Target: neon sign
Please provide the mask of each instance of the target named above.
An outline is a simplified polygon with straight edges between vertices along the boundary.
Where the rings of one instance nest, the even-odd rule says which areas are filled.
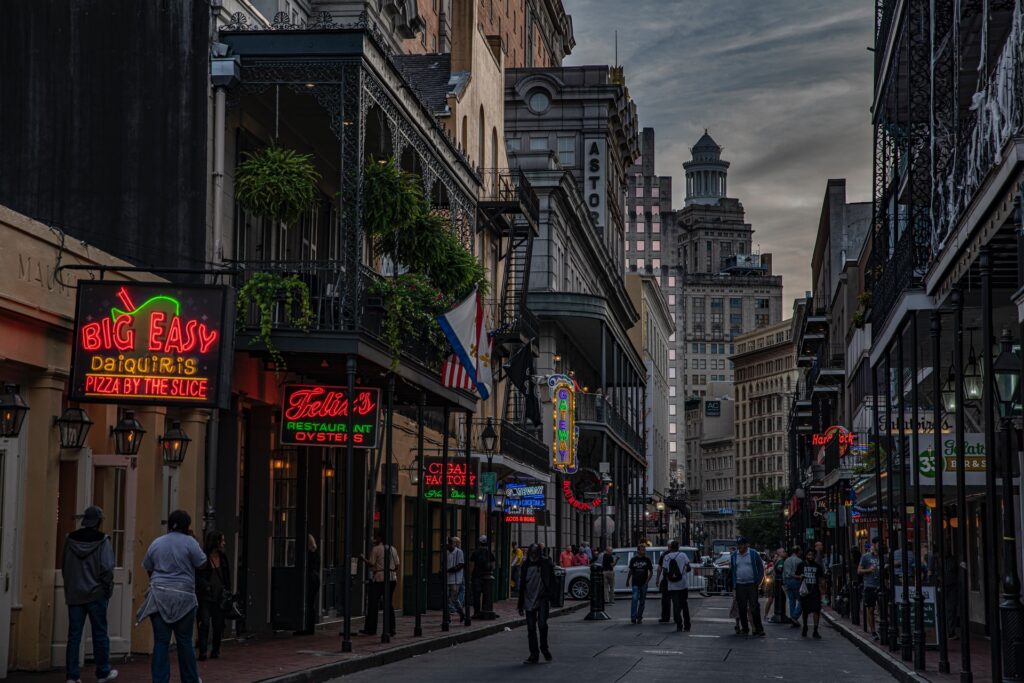
[[[510,514],[506,513],[505,518],[505,522],[510,524],[515,523],[523,523],[534,524],[538,522],[535,514]]]
[[[346,388],[320,385],[287,385],[284,390],[281,426],[281,444],[286,445],[308,445],[334,447],[347,446],[350,438],[354,448],[374,448],[377,444],[380,389],[354,387],[354,398],[350,409]],[[351,412],[351,435],[348,430]]]
[[[467,469],[465,459],[450,457],[448,461],[448,467],[445,471],[443,457],[432,456],[424,458],[424,498],[442,500],[443,488],[446,478],[448,489],[448,499],[463,500],[467,497]],[[470,466],[468,480],[468,493],[471,498],[476,498],[478,491],[478,476],[476,471]]]
[[[230,297],[228,288],[217,286],[181,286],[165,283],[97,282],[78,283],[70,393],[70,399],[85,402],[127,402],[138,404],[215,406],[224,404],[230,381],[231,362],[225,362],[225,355],[233,346],[233,327],[224,325]]]
[[[531,513],[536,510],[545,508],[546,504],[545,489],[544,485],[539,484],[535,485],[515,482],[506,482],[505,489],[504,507],[507,513]]]
[[[563,481],[563,492],[566,500],[575,510],[583,512],[591,512],[601,505],[601,498],[596,498],[590,502],[579,500],[574,493],[570,481]]]
[[[837,425],[828,427],[822,434],[812,434],[812,446],[825,447],[835,439],[838,443],[840,448],[839,453],[840,457],[846,456],[847,451],[855,444],[856,436],[844,427]]]
[[[552,446],[552,467],[564,473],[571,474],[578,470],[576,458],[579,436],[579,431],[576,422],[576,384],[573,379],[565,375],[556,374],[551,376],[548,381],[552,396],[552,416],[554,432]]]

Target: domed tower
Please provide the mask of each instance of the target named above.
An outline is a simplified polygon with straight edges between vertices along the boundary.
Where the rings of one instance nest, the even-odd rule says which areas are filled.
[[[727,171],[730,162],[721,159],[722,148],[711,137],[705,128],[704,134],[691,149],[692,159],[683,164],[686,176],[686,190],[685,205],[702,204],[714,205],[727,195]]]

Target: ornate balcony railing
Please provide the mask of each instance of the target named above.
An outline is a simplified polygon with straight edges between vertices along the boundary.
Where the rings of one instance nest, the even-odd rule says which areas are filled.
[[[918,284],[923,276],[930,258],[929,236],[924,225],[920,225],[915,229],[907,229],[900,237],[887,261],[882,261],[885,252],[880,252],[878,269],[880,273],[872,283],[871,321],[875,329],[881,329],[889,314],[905,290]],[[885,249],[884,243],[875,248]]]
[[[312,315],[309,334],[358,331],[366,333],[383,343],[386,339],[384,327],[386,312],[383,299],[370,293],[370,283],[384,277],[364,266],[353,276],[346,272],[344,263],[340,261],[273,261],[237,263],[240,272],[236,284],[240,289],[254,273],[265,272],[298,278],[309,290]],[[447,350],[438,347],[425,330],[421,336],[403,341],[403,353],[429,370],[439,371]],[[272,330],[293,331],[297,329],[293,321],[299,305],[293,296],[290,303],[283,293],[274,307],[271,325]],[[261,314],[253,302],[240,314],[243,330],[256,331],[259,327]],[[349,299],[354,291],[359,293],[354,305],[349,305]],[[351,277],[359,278],[358,287],[352,287]],[[293,310],[286,310],[290,304]]]
[[[584,393],[576,393],[576,415],[579,422],[602,424],[617,435],[638,453],[643,454],[643,439],[630,423],[611,402],[608,397],[602,394]]]
[[[481,171],[482,187],[480,202],[485,203],[515,206],[530,222],[532,226],[536,226],[539,220],[539,200],[523,171],[519,169],[489,169]]]
[[[961,122],[959,137],[945,177],[934,178],[933,218],[935,227],[932,240],[935,253],[939,252],[969,206],[990,171],[1002,162],[1002,150],[1009,139],[1024,133],[1024,9],[1019,1],[1013,10],[1012,25],[1001,53],[995,61],[995,67],[974,94],[969,116]]]

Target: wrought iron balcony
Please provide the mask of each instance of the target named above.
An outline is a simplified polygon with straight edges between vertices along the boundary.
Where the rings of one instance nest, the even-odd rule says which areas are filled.
[[[926,226],[922,224],[913,229],[905,229],[892,250],[887,261],[883,261],[887,244],[882,239],[876,242],[875,249],[879,255],[875,263],[881,262],[876,268],[882,273],[872,284],[871,322],[874,330],[880,330],[902,294],[910,288],[919,286],[929,260],[929,244],[930,236],[926,231]]]
[[[542,473],[548,472],[550,467],[549,452],[547,446],[535,435],[507,420],[498,420],[491,423],[498,436],[492,455],[511,459]],[[488,420],[476,418],[472,420],[471,452],[485,456],[489,454],[483,441],[483,433]],[[465,445],[463,420],[457,420],[457,447],[460,452],[464,449]]]
[[[356,332],[365,333],[382,343],[386,343],[384,302],[381,298],[370,293],[370,284],[384,277],[363,266],[354,276],[346,272],[344,263],[340,261],[273,261],[236,263],[240,273],[235,285],[240,288],[256,273],[273,273],[283,276],[296,278],[309,290],[312,318],[309,327],[309,335],[337,334]],[[425,330],[418,338],[403,340],[403,354],[429,370],[439,371],[447,351]],[[272,331],[299,331],[293,320],[300,311],[297,297],[282,292],[272,311],[271,326]],[[259,329],[261,314],[254,302],[240,312],[241,342]]]
[[[590,393],[576,393],[576,416],[578,422],[586,424],[596,424],[605,426],[622,440],[638,454],[643,454],[643,440],[641,436],[605,395]]]
[[[519,169],[490,169],[481,171],[482,181],[482,191],[479,197],[479,207],[483,212],[497,214],[520,214],[524,219],[535,233],[539,222],[539,200],[523,171]]]

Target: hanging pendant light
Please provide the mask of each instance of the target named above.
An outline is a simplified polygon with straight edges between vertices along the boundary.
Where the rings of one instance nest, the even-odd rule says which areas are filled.
[[[956,402],[956,381],[954,367],[952,363],[953,359],[951,357],[951,364],[947,379],[941,390],[941,399],[945,412],[949,414],[955,414],[957,409]]]
[[[981,401],[983,394],[983,380],[979,365],[978,360],[973,344],[973,332],[971,335],[971,345],[968,358],[968,362],[964,370],[964,375],[963,380],[964,386],[965,400],[972,401]]]
[[[1000,337],[1000,352],[993,362],[993,373],[999,411],[1002,417],[1009,417],[1019,411],[1020,405],[1017,394],[1020,380],[1021,361],[1018,355],[1013,352],[1013,340],[1008,330],[1004,329]]]
[[[135,417],[134,411],[128,410],[120,421],[111,430],[115,440],[115,452],[120,455],[127,455],[134,456],[138,453],[145,430],[140,422]]]
[[[93,423],[84,409],[68,407],[59,418],[55,418],[55,423],[58,427],[61,448],[68,449],[78,449],[83,447],[88,433]]]
[[[14,384],[4,384],[2,393],[0,393],[0,438],[17,438],[20,433],[25,417],[29,409],[28,405],[21,396],[18,385]]]

